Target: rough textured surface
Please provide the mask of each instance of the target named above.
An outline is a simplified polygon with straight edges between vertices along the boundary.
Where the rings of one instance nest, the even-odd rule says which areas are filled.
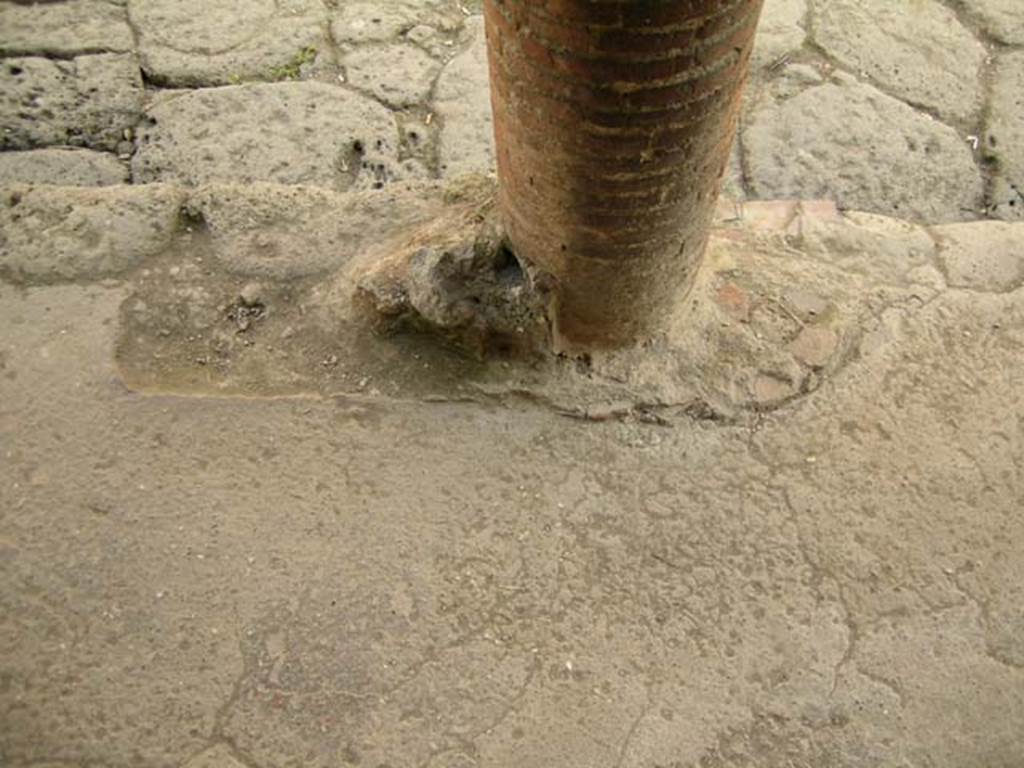
[[[454,177],[467,173],[494,173],[494,140],[487,58],[486,41],[482,18],[476,18],[467,23],[467,30],[471,41],[466,50],[446,65],[437,82],[434,101],[436,110],[443,123],[440,141],[440,171],[444,177]]]
[[[29,67],[10,57],[0,68],[0,130],[4,149],[57,145],[94,146],[132,156],[140,107],[139,61],[146,72],[150,100],[158,106],[171,94],[165,87],[227,85],[256,81],[315,81],[375,99],[395,116],[399,134],[363,160],[360,185],[371,186],[395,178],[454,177],[466,173],[493,171],[495,161],[480,3],[451,0],[288,0],[280,4],[155,0],[72,0],[42,3],[0,2],[0,52],[25,54]],[[973,153],[971,172],[960,158],[936,161],[933,175],[961,174],[969,211],[951,205],[947,184],[903,183],[904,165],[885,164],[886,152],[870,152],[867,165],[858,160],[839,188],[853,191],[858,206],[891,212],[890,198],[904,196],[923,221],[951,221],[987,216],[1017,221],[1021,215],[1018,140],[993,149],[987,136],[1012,135],[1019,123],[1016,74],[1024,38],[1024,7],[1012,0],[917,1],[896,13],[890,3],[824,0],[811,9],[807,0],[767,0],[755,46],[741,135],[763,131],[762,114],[821,78],[854,76],[917,110],[939,117],[922,135],[952,127]],[[733,199],[756,199],[780,188],[803,198],[823,194],[818,172],[780,177],[778,165],[802,165],[801,147],[783,136],[772,163],[738,150],[730,160],[725,192]],[[824,166],[838,166],[849,107],[839,98],[785,116],[796,135],[809,137]],[[307,172],[303,139],[280,146],[271,140],[259,153],[267,159],[244,170],[246,178],[271,181],[293,178],[338,190],[352,183],[345,173]],[[190,125],[181,140],[195,146],[179,148],[198,177],[207,178],[210,136],[246,133],[245,122],[223,111],[203,114],[213,131]],[[874,133],[893,138],[895,125],[925,126],[924,117],[909,118],[885,108],[861,122],[857,142],[866,143],[869,122],[878,121]],[[83,81],[73,56],[108,50],[135,52]],[[167,169],[140,170],[135,181],[151,181]],[[983,202],[975,199],[975,177],[987,179]],[[977,74],[979,42],[992,46]],[[216,102],[226,110],[242,106],[234,97]],[[138,46],[128,37],[127,18],[134,24]],[[305,170],[289,175],[283,166],[296,164]],[[793,83],[794,72],[803,69],[804,83]],[[21,80],[10,70],[29,70]]]
[[[342,60],[349,82],[355,87],[373,96],[384,103],[397,108],[407,107],[426,102],[440,67],[436,61],[418,47],[410,43],[393,43],[384,45],[362,47],[347,55]]]
[[[992,111],[984,151],[994,170],[996,183],[992,200],[992,208],[994,215],[1007,220],[1024,220],[1024,51],[1004,55],[998,58],[993,89]]]
[[[970,225],[949,225],[935,228],[934,232],[940,243],[939,256],[948,282],[951,287],[998,293],[1012,292],[1024,286],[1024,223],[1004,224],[991,223],[983,240],[977,237],[978,230]]]
[[[370,42],[383,42],[395,39],[420,25],[444,32],[453,32],[461,25],[463,17],[459,5],[449,0],[390,0],[385,3],[363,0],[346,0],[331,4],[338,8],[332,15],[330,27],[333,39],[342,45],[358,44]]]
[[[761,69],[776,63],[782,58],[800,49],[805,42],[808,13],[807,0],[766,0],[763,9],[751,62],[751,73],[755,78]]]
[[[111,154],[82,149],[53,148],[27,151],[11,151],[0,153],[0,184],[43,184],[73,186],[103,186],[124,183],[129,179],[128,167]]]
[[[177,190],[159,185],[151,185],[141,189],[126,187],[75,190],[57,187],[11,187],[6,189],[0,204],[0,273],[10,280],[36,282],[87,279],[93,280],[121,273],[167,247],[178,226],[179,210],[183,197]]]
[[[246,0],[243,6],[234,0],[128,0],[128,11],[139,37],[139,50],[143,67],[150,79],[164,85],[187,86],[224,84],[252,79],[275,80],[287,78],[310,53],[315,54],[325,43],[326,10],[320,0]]]
[[[991,293],[984,263],[971,291],[946,288],[925,228],[873,215],[839,217],[824,204],[748,204],[744,219],[720,226],[706,286],[722,298],[707,315],[735,339],[789,336],[801,351],[825,354],[828,327],[842,340],[808,391],[730,421],[706,410],[636,409],[638,394],[602,378],[603,360],[564,362],[590,392],[613,383],[623,399],[583,412],[562,412],[535,398],[516,361],[492,363],[506,394],[489,398],[445,377],[442,366],[467,366],[421,339],[379,339],[362,346],[337,341],[345,324],[317,309],[318,282],[267,273],[258,280],[222,271],[195,213],[210,214],[211,231],[245,233],[248,211],[282,210],[296,189],[254,189],[233,218],[215,213],[240,196],[234,189],[192,191],[170,247],[150,254],[117,283],[81,273],[74,284],[46,285],[47,277],[0,283],[0,516],[1,756],[13,768],[142,765],[171,768],[392,766],[671,767],[842,766],[1016,767],[1024,761],[1024,525],[1018,512],[1024,479],[1020,359],[1024,348],[1024,290]],[[334,396],[252,387],[288,357],[306,356]],[[1007,224],[958,224],[964,242],[1001,249]],[[113,194],[110,190],[50,190],[46,211]],[[193,360],[194,336],[219,344],[203,365]],[[282,339],[275,318],[303,312],[303,324]],[[262,220],[268,234],[290,239],[283,214]],[[66,229],[68,248],[90,242],[91,233]],[[336,371],[363,366],[378,373],[344,380]],[[139,390],[143,365],[165,368]],[[307,241],[297,240],[291,261],[309,258]],[[692,350],[705,336],[681,335]],[[306,345],[321,323],[320,346]]]
[[[971,15],[979,19],[986,32],[996,39],[1007,44],[1024,45],[1024,7],[1016,0],[963,0],[963,5]]]
[[[829,53],[854,72],[864,74],[889,93],[967,126],[971,126],[981,104],[981,71],[986,55],[984,47],[945,5],[933,0],[894,3],[890,0],[818,0],[815,6],[814,22],[816,41]]]
[[[0,149],[21,149],[37,146],[68,144],[114,150],[140,118],[142,95],[142,81],[133,55],[99,54],[61,61],[37,57],[4,59],[0,64]]]
[[[843,75],[826,80],[803,67],[774,84],[778,96],[765,99],[753,114],[743,138],[753,195],[760,198],[813,196],[836,199],[841,206],[928,221],[952,221],[975,218],[983,208],[982,177],[973,160],[970,146],[952,129],[865,84]]]
[[[136,182],[173,181],[196,184],[212,181],[250,182],[255,181],[318,185],[338,189],[381,184],[404,175],[398,160],[398,131],[393,116],[381,104],[339,87],[312,82],[259,84],[167,93],[154,101],[146,110],[147,121],[139,130],[138,147],[131,164]],[[236,117],[246,115],[241,123]]]
[[[32,3],[0,2],[0,54],[9,55],[49,54],[63,56],[107,52],[131,52],[134,47],[134,41],[125,14],[124,8],[107,0],[67,0],[66,2]]]

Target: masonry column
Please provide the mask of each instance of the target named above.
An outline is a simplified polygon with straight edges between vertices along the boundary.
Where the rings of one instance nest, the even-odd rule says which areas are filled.
[[[644,337],[689,288],[700,261],[736,127],[741,91],[763,0],[485,0],[502,215],[514,251],[524,260],[554,277],[556,333],[569,346],[614,346]]]

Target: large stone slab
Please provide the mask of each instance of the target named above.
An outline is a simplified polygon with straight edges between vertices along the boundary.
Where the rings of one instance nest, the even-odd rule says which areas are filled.
[[[0,275],[12,280],[47,283],[83,279],[95,280],[120,274],[167,247],[178,228],[179,210],[185,195],[179,190],[161,184],[143,187],[120,186],[100,189],[81,189],[44,186],[6,188],[0,200]]]
[[[992,95],[990,122],[985,143],[984,151],[995,172],[991,204],[993,214],[1000,218],[1008,220],[1024,220],[1024,51],[1004,54],[997,60]]]
[[[977,114],[982,102],[981,72],[986,56],[985,48],[947,7],[933,0],[894,3],[890,0],[822,0],[816,4],[814,36],[819,45],[851,71],[864,74],[886,91],[912,104],[921,106],[943,117],[967,125]]]
[[[398,161],[398,131],[392,113],[374,100],[340,87],[313,82],[254,84],[168,93],[156,99],[145,111],[149,122],[140,128],[132,168],[136,182],[173,181],[193,185],[216,181],[242,182],[271,181],[288,184],[308,184],[338,189],[379,186],[410,174]]]
[[[434,106],[443,122],[440,143],[440,169],[443,176],[455,176],[470,172],[492,172],[495,160],[486,42],[482,17],[476,16],[467,21],[467,30],[471,41],[467,49],[446,65],[439,78],[435,90]]]
[[[0,149],[20,149],[57,144],[68,144],[114,150],[140,118],[142,102],[142,81],[135,57],[125,54],[102,54],[79,57],[65,62],[38,57],[12,58],[0,62]]]
[[[756,198],[832,198],[844,207],[933,222],[966,220],[975,217],[982,206],[983,184],[969,145],[951,128],[849,76],[841,75],[827,81],[813,78],[813,70],[801,66],[782,78],[754,114],[742,137],[746,151],[751,192]]]
[[[969,13],[979,19],[985,31],[1001,42],[1008,44],[1024,45],[1024,5],[1018,0],[963,0],[963,4]]]
[[[1024,287],[1024,223],[984,222],[969,224],[958,224],[936,227],[933,231],[939,243],[939,259],[945,273],[948,284],[952,287],[1004,294]]]
[[[368,45],[357,48],[342,59],[348,81],[352,86],[370,94],[383,103],[396,108],[403,108],[421,104],[427,100],[441,65],[415,44],[406,42],[393,42],[380,45]]]
[[[244,4],[231,0],[129,0],[128,7],[131,20],[138,33],[142,66],[150,79],[161,84],[190,86],[224,84],[247,80],[279,80],[296,76],[302,63],[308,63],[325,44],[326,9],[319,0],[248,0]]]
[[[123,8],[105,0],[70,0],[60,3],[27,4],[12,2],[0,2],[0,54],[7,55],[47,54],[61,56],[106,52],[130,52],[133,48],[134,42]]]
[[[343,47],[364,43],[393,41],[419,26],[426,26],[441,32],[452,33],[461,26],[463,17],[458,4],[449,0],[390,0],[386,2],[359,0],[351,1],[345,0],[331,18],[330,28],[333,39]]]
[[[84,186],[103,186],[120,184],[129,180],[128,168],[112,154],[83,149],[49,148],[26,151],[0,152],[0,184],[14,184]]]

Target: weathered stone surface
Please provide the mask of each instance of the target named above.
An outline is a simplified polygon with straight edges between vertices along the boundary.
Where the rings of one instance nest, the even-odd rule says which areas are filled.
[[[133,48],[134,42],[123,8],[104,0],[68,0],[67,2],[26,4],[14,2],[0,2],[0,55],[23,55],[46,54],[65,56],[105,52],[130,52]]]
[[[824,84],[796,89],[797,95],[787,98],[767,98],[754,112],[743,136],[748,164],[750,190],[756,198],[833,198],[844,207],[937,222],[974,218],[982,206],[982,181],[970,148],[955,131],[902,103],[845,75]],[[778,88],[789,88],[784,77]]]
[[[1000,293],[1012,291],[1024,286],[1024,223],[987,222],[951,225],[932,228],[940,244],[938,254],[948,282],[951,287]]]
[[[389,0],[383,3],[361,0],[350,1],[346,0],[334,14],[330,26],[333,39],[340,45],[391,41],[421,24],[443,32],[452,32],[458,29],[462,22],[462,17],[455,3],[444,0]]]
[[[216,260],[231,274],[257,278],[291,279],[300,278],[339,268],[360,251],[406,228],[430,219],[440,208],[441,189],[430,185],[413,192],[389,190],[343,194],[321,189],[256,183],[244,186],[220,185],[201,188],[190,195],[187,205],[189,213],[203,221],[212,244]]]
[[[180,86],[214,85],[249,80],[272,80],[295,79],[303,63],[308,63],[325,44],[326,9],[319,0],[248,0],[241,6],[234,0],[129,0],[128,10],[139,37],[139,49],[143,68],[150,79],[161,84]]]
[[[156,99],[147,109],[148,124],[140,127],[137,150],[131,162],[136,182],[171,180],[192,185],[215,181],[243,182],[272,181],[289,184],[309,184],[338,189],[378,186],[410,174],[399,163],[397,151],[398,133],[393,116],[386,108],[371,99],[343,88],[314,82],[255,84],[169,93]]]
[[[765,0],[751,61],[751,73],[756,76],[759,70],[777,62],[788,53],[798,50],[803,44],[806,37],[807,0]]]
[[[167,247],[178,226],[179,211],[183,196],[179,190],[161,185],[153,185],[142,188],[124,186],[89,189],[46,187],[6,187],[0,195],[0,271],[10,279],[49,282],[87,278],[93,280],[120,274]]]
[[[1024,44],[1024,6],[1017,0],[962,0],[968,12],[979,19],[984,29],[995,38],[1003,43],[1019,45]]]
[[[469,47],[445,66],[436,85],[434,103],[437,112],[444,122],[440,142],[440,165],[442,175],[451,177],[470,172],[493,173],[495,158],[486,44],[482,17],[476,16],[467,21],[467,30],[472,39]]]
[[[943,3],[932,0],[898,3],[887,0],[820,0],[815,7],[814,35],[817,42],[830,54],[854,72],[864,74],[885,90],[909,103],[922,106],[948,119],[967,125],[975,118],[981,105],[982,93],[980,77],[986,54],[985,48]]]
[[[57,144],[68,144],[114,150],[125,137],[124,132],[136,124],[141,114],[142,82],[134,56],[123,54],[101,54],[79,57],[69,61],[57,61],[38,57],[12,58],[0,61],[0,149],[18,149]]]
[[[990,122],[982,151],[993,166],[996,179],[992,195],[992,213],[998,217],[1007,220],[1024,220],[1024,52],[1019,51],[1002,55],[997,61],[992,96]]]
[[[114,185],[126,182],[129,176],[127,166],[111,154],[82,149],[53,148],[24,151],[0,152],[0,185],[20,184],[35,185],[40,184],[77,186],[101,186]]]
[[[440,67],[439,63],[413,43],[388,43],[390,44],[361,46],[342,58],[348,81],[352,86],[370,94],[387,105],[398,108],[408,107],[422,103],[427,99]]]

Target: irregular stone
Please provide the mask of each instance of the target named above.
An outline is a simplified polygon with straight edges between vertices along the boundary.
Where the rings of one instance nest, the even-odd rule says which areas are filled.
[[[91,189],[51,187],[7,187],[0,196],[0,271],[12,279],[25,282],[50,282],[83,279],[94,280],[121,274],[148,257],[166,248],[178,227],[179,212],[183,196],[179,190],[161,184],[143,187],[122,186]]]
[[[374,259],[357,284],[358,300],[381,330],[397,331],[415,329],[441,336],[482,360],[495,354],[508,355],[544,356],[551,345],[544,296],[532,286],[531,281],[514,256],[503,244],[503,232],[495,223],[493,213],[480,212],[489,218],[481,224],[465,227],[466,215],[458,210],[449,219],[445,228],[452,234],[433,245],[421,232],[413,233],[402,245],[390,244],[382,257]],[[431,232],[440,232],[439,221],[426,225]]]
[[[345,2],[332,19],[330,28],[333,39],[341,46],[371,42],[384,42],[396,39],[403,33],[420,25],[424,25],[448,32],[456,31],[462,23],[462,16],[454,5],[444,0],[389,0],[385,3],[364,1]]]
[[[907,283],[923,282],[937,288],[942,286],[942,279],[933,266],[936,248],[933,237],[922,227],[902,220],[875,214],[849,212],[838,219],[800,216],[792,241],[809,257],[833,264],[848,273],[862,275],[880,283],[895,285]],[[793,311],[821,317],[828,308],[821,297],[802,296],[799,291],[787,291],[786,296]]]
[[[66,2],[37,4],[0,3],[0,54],[8,56],[46,54],[63,56],[105,52],[128,52],[133,50],[134,41],[123,9],[103,0],[70,0]]]
[[[319,0],[248,0],[242,13],[236,0],[129,0],[128,11],[139,37],[139,50],[143,68],[150,79],[164,85],[187,86],[217,85],[249,80],[297,79],[302,65],[310,62],[325,45],[326,9]]]
[[[5,185],[18,184],[36,185],[41,184],[69,186],[104,186],[125,183],[128,179],[128,168],[111,154],[82,149],[54,148],[26,151],[0,152],[0,183]]]
[[[939,2],[894,3],[890,0],[823,0],[816,5],[814,35],[817,42],[844,66],[867,76],[885,90],[906,101],[933,111],[943,117],[967,125],[976,117],[982,98],[980,75],[986,58],[985,48],[957,19],[954,13]]]
[[[981,20],[982,25],[988,33],[1001,42],[1007,44],[1019,45],[1024,44],[1024,6],[1017,0],[963,0],[963,4],[970,13]]]
[[[409,175],[398,162],[398,133],[394,118],[386,108],[371,99],[343,88],[314,82],[255,84],[169,93],[156,99],[147,110],[148,124],[139,128],[138,147],[131,163],[136,182],[174,180],[191,186],[215,181],[234,182],[273,181],[286,184],[310,184],[337,189],[378,186]]]
[[[192,216],[202,221],[211,242],[214,257],[232,274],[255,278],[295,279],[339,268],[355,254],[375,243],[386,240],[409,227],[431,219],[439,210],[443,194],[435,185],[426,185],[407,190],[341,194],[323,189],[255,183],[243,186],[230,185],[202,187],[190,196],[186,207]]]
[[[993,215],[1005,220],[1024,220],[1024,52],[1019,51],[1001,56],[997,61],[992,94],[990,121],[983,150],[987,161],[994,169],[996,178],[991,201]]]
[[[981,206],[983,184],[969,147],[956,132],[901,102],[846,76],[828,83],[803,89],[794,97],[782,100],[768,99],[755,111],[742,137],[748,163],[748,184],[755,198],[833,198],[843,208],[871,211],[934,222],[970,219]]]
[[[135,125],[141,116],[142,86],[140,72],[133,56],[124,54],[101,54],[79,57],[69,61],[58,61],[36,57],[4,59],[0,66],[0,149],[20,149],[57,144],[69,144],[114,150],[124,138],[124,132]]]
[[[806,37],[807,0],[766,0],[763,8],[751,61],[751,68],[754,73],[777,62],[788,53],[800,49]]]
[[[992,292],[1009,292],[1024,286],[1024,223],[978,222],[932,228],[940,244],[938,253],[949,285],[953,287]]]
[[[443,176],[455,176],[472,172],[493,173],[495,159],[486,42],[482,17],[473,17],[465,23],[472,40],[469,47],[445,66],[437,82],[434,103],[437,112],[444,121],[440,142],[440,169]]]
[[[427,99],[440,67],[438,63],[417,46],[409,43],[391,43],[379,46],[362,46],[342,59],[349,83],[353,86],[372,95],[382,102],[397,108],[407,107],[422,103]]]

